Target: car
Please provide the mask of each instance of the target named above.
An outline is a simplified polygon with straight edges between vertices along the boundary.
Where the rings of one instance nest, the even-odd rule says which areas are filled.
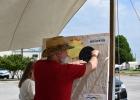
[[[3,68],[0,68],[0,78],[4,79],[5,78],[9,79],[10,74],[8,70]]]
[[[115,73],[119,73],[122,68],[122,65],[115,64]]]
[[[124,84],[121,80],[116,77],[115,78],[115,100],[127,100],[127,91]]]

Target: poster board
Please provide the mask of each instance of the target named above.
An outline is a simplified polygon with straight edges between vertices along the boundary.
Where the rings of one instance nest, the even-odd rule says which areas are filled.
[[[75,36],[65,37],[68,42],[71,46],[74,46],[74,48],[70,50],[68,50],[69,59],[70,61],[74,61],[74,60],[78,59],[78,56],[81,49],[86,46],[90,46],[94,48],[95,49],[99,50],[100,52],[98,59],[99,62],[97,68],[88,75],[79,79],[75,80],[73,85],[73,89],[72,93],[71,100],[107,100],[108,89],[109,71],[108,72],[109,68],[109,34],[107,33],[102,33],[102,34],[84,35],[79,36]],[[43,48],[45,48],[45,39],[43,39]]]

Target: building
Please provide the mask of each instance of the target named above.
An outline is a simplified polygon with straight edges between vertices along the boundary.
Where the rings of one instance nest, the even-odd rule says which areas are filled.
[[[34,49],[23,49],[19,50],[7,51],[0,52],[0,56],[9,55],[16,54],[20,54],[24,56],[25,57],[29,57],[37,59],[37,60],[41,58],[41,49],[39,48],[40,49],[36,48],[32,48]]]
[[[124,62],[123,64],[122,62],[122,69],[136,69],[140,68],[140,63],[137,61],[129,61],[128,63]]]

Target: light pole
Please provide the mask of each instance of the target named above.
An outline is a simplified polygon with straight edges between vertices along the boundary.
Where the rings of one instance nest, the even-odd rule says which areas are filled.
[[[109,64],[109,80],[108,95],[108,100],[112,100],[113,96],[113,79],[114,73],[115,59],[115,33],[114,35],[115,31],[115,20],[114,22],[115,18],[115,9],[114,4],[115,6],[115,0],[110,0],[110,52],[109,59],[110,57]]]

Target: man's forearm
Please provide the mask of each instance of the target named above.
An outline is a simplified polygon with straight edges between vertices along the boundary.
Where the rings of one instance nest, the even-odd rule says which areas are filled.
[[[93,53],[91,58],[87,64],[86,65],[86,70],[85,75],[89,74],[90,72],[96,69],[98,62],[98,55],[97,55]]]

